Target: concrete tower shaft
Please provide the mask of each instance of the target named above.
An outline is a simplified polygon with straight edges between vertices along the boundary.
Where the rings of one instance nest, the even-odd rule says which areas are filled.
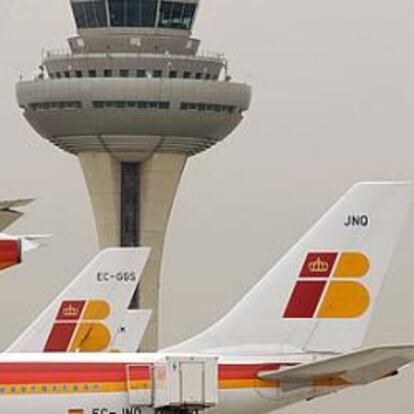
[[[152,247],[152,253],[137,295],[135,304],[155,311],[142,348],[152,350],[157,347],[159,277],[165,232],[177,188],[188,157],[205,150],[228,136],[242,120],[244,111],[249,108],[251,91],[248,85],[231,81],[228,71],[227,62],[222,55],[203,54],[199,52],[200,41],[190,36],[198,5],[197,0],[70,0],[77,28],[77,35],[70,38],[68,51],[48,51],[43,58],[40,74],[35,79],[17,83],[17,99],[26,119],[39,134],[60,148],[79,157],[93,206],[100,247],[121,245],[126,246],[143,245]]]

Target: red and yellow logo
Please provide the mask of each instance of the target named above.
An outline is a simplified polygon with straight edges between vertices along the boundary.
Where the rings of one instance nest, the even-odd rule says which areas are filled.
[[[63,301],[57,314],[56,319],[44,349],[45,352],[98,352],[106,350],[111,341],[111,334],[107,327],[103,322],[110,314],[110,306],[107,302],[99,300],[91,300],[87,301]]]
[[[370,303],[370,296],[366,287],[357,280],[366,276],[370,268],[370,263],[367,256],[359,252],[312,252],[307,255],[298,279],[290,298],[284,314],[284,318],[319,318],[323,319],[336,318],[358,318],[366,312]]]

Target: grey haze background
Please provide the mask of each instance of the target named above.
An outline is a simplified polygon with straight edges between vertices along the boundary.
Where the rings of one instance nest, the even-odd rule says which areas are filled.
[[[250,82],[254,88],[254,100],[247,118],[233,136],[217,147],[189,161],[176,200],[167,237],[163,275],[162,344],[170,344],[195,333],[222,315],[350,185],[359,180],[414,179],[414,90],[413,75],[414,3],[410,0],[254,0],[203,0],[195,34],[202,38],[205,49],[224,52],[229,60],[235,77]],[[68,282],[97,250],[92,213],[78,161],[39,139],[24,120],[15,102],[14,85],[20,74],[31,76],[39,63],[42,49],[63,47],[67,36],[75,33],[67,0],[0,0],[0,60],[0,120],[2,128],[0,154],[0,198],[35,196],[38,201],[27,209],[27,216],[11,229],[15,233],[55,232],[55,236],[48,247],[27,257],[25,264],[0,276],[0,345],[5,347]],[[413,211],[401,238],[366,344],[414,342],[414,294],[413,269],[414,215]],[[362,409],[384,414],[391,411],[403,414],[412,412],[414,370],[408,369],[397,379],[289,408],[290,413],[334,412],[343,414]]]

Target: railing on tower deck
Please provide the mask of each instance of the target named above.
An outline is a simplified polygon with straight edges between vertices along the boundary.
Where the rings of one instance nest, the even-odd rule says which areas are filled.
[[[139,55],[161,55],[161,57],[170,58],[196,59],[203,58],[207,60],[227,62],[223,53],[214,52],[205,50],[201,50],[200,52],[195,55],[185,55],[165,53],[164,54],[144,52],[145,53],[134,52],[136,53],[127,53],[129,52],[121,53],[114,52],[100,53],[92,53],[88,52],[82,53],[83,52],[73,54],[69,48],[60,48],[56,49],[52,49],[42,52],[42,61],[48,60],[66,58],[75,58],[79,56],[85,55],[92,56],[116,56],[123,57]]]
[[[42,50],[42,63],[39,67],[40,71],[32,76],[27,77],[20,74],[19,77],[19,81],[33,80],[37,81],[55,79],[57,79],[49,76],[46,66],[47,61],[58,60],[64,60],[65,58],[69,61],[81,58],[104,57],[137,57],[142,56],[155,57],[166,60],[203,60],[207,63],[220,63],[224,71],[224,77],[215,78],[214,81],[229,81],[232,79],[228,74],[228,62],[222,53],[213,52],[204,50],[200,51],[197,55],[182,55],[166,54],[136,53],[81,53],[74,54],[67,48],[59,48],[61,49]],[[69,66],[67,70],[72,71],[76,69]],[[75,76],[70,76],[69,78],[78,78]],[[97,68],[91,67],[90,69],[94,70]],[[61,79],[66,79],[63,75]],[[201,78],[196,80],[203,80],[205,79]],[[212,80],[210,78],[205,80]]]

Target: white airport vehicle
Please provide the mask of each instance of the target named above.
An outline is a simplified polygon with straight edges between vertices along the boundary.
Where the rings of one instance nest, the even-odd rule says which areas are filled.
[[[138,354],[1,354],[0,359],[0,409],[9,414],[25,414],[28,410],[35,414],[102,414],[189,413],[206,409],[215,414],[262,414],[299,401],[313,399],[354,386],[364,385],[395,375],[399,369],[414,361],[414,345],[390,345],[367,349],[361,347],[385,275],[412,197],[413,185],[405,183],[362,183],[353,187],[337,203],[256,285],[226,316],[204,332],[182,343],[156,353]],[[116,267],[110,259],[92,273],[132,272],[138,261],[131,252],[130,260],[117,262]]]

